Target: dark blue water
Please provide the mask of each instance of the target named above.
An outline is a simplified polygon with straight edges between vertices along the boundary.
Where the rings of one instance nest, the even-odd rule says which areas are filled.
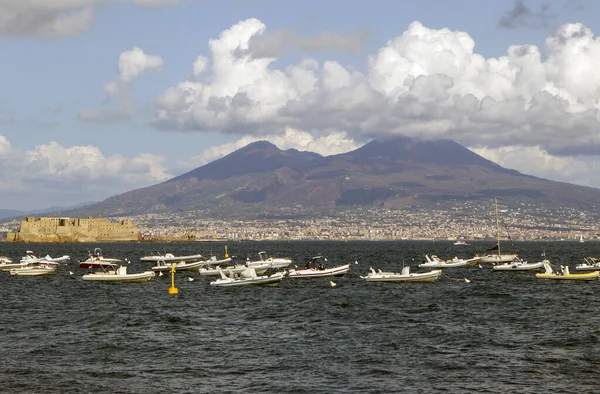
[[[230,253],[244,258],[263,249],[274,255],[293,257],[300,266],[312,255],[322,254],[333,264],[352,262],[351,274],[334,279],[338,286],[331,287],[328,279],[286,279],[277,287],[212,288],[210,280],[193,273],[176,273],[177,295],[168,295],[169,274],[144,284],[85,283],[76,261],[98,245],[107,257],[130,258],[129,270],[136,273],[152,266],[138,259],[156,249],[181,254],[201,253],[222,255],[224,243],[125,244],[0,244],[0,254],[18,259],[29,249],[46,255],[72,254],[73,260],[54,275],[43,277],[14,277],[0,272],[0,392],[108,392],[113,393],[184,392],[294,392],[317,393],[349,392],[374,393],[401,392],[579,393],[599,391],[600,343],[600,282],[542,281],[530,273],[494,273],[489,267],[449,269],[439,281],[429,284],[366,283],[357,275],[366,273],[369,267],[400,271],[403,261],[414,268],[427,252],[444,258],[467,257],[494,244],[487,242],[458,248],[449,242],[252,242],[228,244]],[[544,250],[553,263],[574,266],[586,255],[600,256],[600,243],[531,243],[504,244],[507,252],[518,250],[522,257],[537,262]]]

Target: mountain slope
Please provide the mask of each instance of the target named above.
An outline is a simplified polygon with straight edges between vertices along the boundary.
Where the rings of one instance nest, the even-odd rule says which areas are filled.
[[[600,190],[541,179],[504,168],[449,140],[424,141],[403,137],[396,137],[388,140],[373,141],[354,151],[325,157],[314,153],[280,149],[266,141],[255,142],[222,158],[160,184],[114,196],[100,203],[66,213],[72,215],[81,214],[97,216],[122,215],[157,212],[173,212],[203,209],[214,215],[226,216],[268,214],[282,208],[292,208],[299,213],[339,207],[366,206],[394,208],[419,205],[426,206],[442,202],[463,201],[504,197],[512,204],[535,202],[551,206],[565,206],[582,209],[589,209],[600,204]]]

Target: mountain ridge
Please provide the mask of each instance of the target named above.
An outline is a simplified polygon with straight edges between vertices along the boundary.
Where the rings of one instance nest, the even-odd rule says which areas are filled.
[[[396,137],[383,140],[375,140],[353,151],[327,156],[292,149],[282,150],[267,141],[254,142],[212,162],[158,184],[111,197],[100,203],[66,212],[70,215],[113,216],[158,212],[182,212],[190,210],[204,210],[214,215],[225,217],[267,215],[292,207],[299,214],[309,214],[315,210],[347,208],[354,206],[391,209],[412,206],[434,206],[441,203],[450,204],[454,201],[464,201],[503,197],[515,204],[536,202],[551,206],[567,206],[580,209],[591,209],[600,204],[600,190],[542,179],[503,167],[482,157],[451,140],[420,140],[407,137]]]

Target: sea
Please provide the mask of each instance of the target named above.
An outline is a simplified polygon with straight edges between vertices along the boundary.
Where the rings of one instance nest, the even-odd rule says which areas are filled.
[[[414,273],[427,253],[443,258],[470,257],[494,246],[494,242],[472,242],[466,246],[454,246],[451,241],[384,241],[291,241],[208,243],[12,244],[0,242],[0,253],[18,261],[28,250],[44,255],[72,257],[53,276],[15,277],[0,271],[0,392],[11,393],[492,393],[596,393],[600,391],[600,282],[552,281],[537,279],[532,272],[493,272],[490,266],[447,269],[438,281],[427,284],[366,283],[361,277],[371,268],[400,272],[407,264]],[[106,257],[126,258],[129,272],[141,272],[153,266],[138,259],[155,251],[223,256],[225,245],[235,261],[255,258],[260,250],[275,257],[290,257],[301,267],[313,255],[323,255],[330,266],[351,263],[350,273],[332,280],[323,278],[286,278],[276,287],[215,288],[209,285],[212,278],[201,277],[195,272],[176,272],[174,280],[179,294],[169,294],[170,274],[139,284],[85,282],[77,262],[98,246]],[[544,253],[555,266],[569,265],[571,270],[587,256],[600,256],[600,242],[503,242],[502,252],[515,252],[528,261],[540,261]]]

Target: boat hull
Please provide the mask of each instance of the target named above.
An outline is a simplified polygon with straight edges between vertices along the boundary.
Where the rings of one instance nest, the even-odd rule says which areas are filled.
[[[85,262],[80,262],[79,266],[80,268],[95,269],[115,269],[118,265],[114,263],[104,262],[87,262],[83,261]]]
[[[480,263],[508,263],[512,262],[517,258],[517,254],[512,254],[510,255],[491,255],[480,257],[477,261]]]
[[[519,264],[515,263],[507,263],[499,265],[494,266],[493,269],[496,272],[520,271],[527,271],[538,270],[543,267],[543,262],[537,263],[523,263]]]
[[[154,272],[150,271],[146,271],[146,272],[134,274],[119,275],[115,273],[95,273],[83,275],[82,279],[86,281],[98,281],[109,282],[132,283],[139,283],[146,282],[155,277]]]
[[[438,279],[442,273],[441,269],[425,273],[412,273],[407,275],[395,273],[382,273],[372,274],[362,277],[365,281],[370,282],[379,282],[402,283],[429,283],[434,281]]]
[[[536,278],[542,279],[559,280],[582,280],[586,281],[593,280],[598,280],[600,274],[599,270],[594,272],[585,273],[577,274],[569,274],[563,275],[552,273],[553,274],[544,273],[540,273],[536,274]]]
[[[200,276],[220,276],[220,271],[216,268],[198,268],[198,272]],[[235,274],[239,274],[247,269],[248,267],[244,265],[235,265],[237,266],[223,267],[223,270],[231,270]],[[263,264],[265,265],[252,267],[258,275],[263,274],[267,269],[271,268],[269,264]]]
[[[600,271],[600,266],[583,266],[579,265],[581,266],[577,266],[574,268],[578,271],[589,272]]]
[[[297,270],[293,270],[289,272],[288,276],[291,278],[306,278],[327,277],[340,276],[346,274],[350,269],[350,264],[340,266],[332,268],[320,270],[315,268]]]
[[[25,267],[21,268],[17,268],[10,271],[10,275],[19,276],[37,276],[48,275],[52,274],[56,271],[56,267]]]
[[[219,279],[210,283],[211,286],[222,287],[246,286],[253,285],[277,285],[280,283],[284,276],[281,272],[270,276],[262,276],[250,278],[237,278],[233,279],[229,278],[223,279]]]
[[[196,261],[203,259],[203,255],[199,254],[180,256],[175,256],[171,254],[164,254],[166,255],[144,256],[140,258],[140,262],[153,262],[155,263],[159,261],[163,261],[171,263],[173,262]]]

